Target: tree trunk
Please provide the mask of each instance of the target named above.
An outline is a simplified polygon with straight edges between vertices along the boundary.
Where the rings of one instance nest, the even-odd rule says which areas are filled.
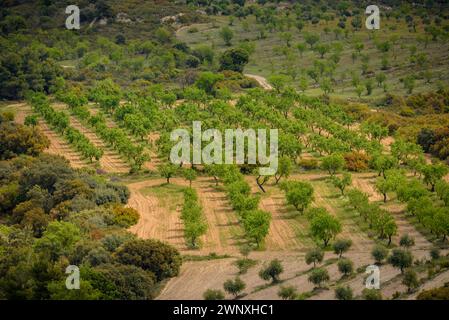
[[[277,185],[278,184],[280,179],[281,179],[282,175],[279,176],[275,175],[275,184]]]
[[[386,203],[387,201],[387,195],[385,192],[383,195],[383,202]]]
[[[263,188],[263,184],[267,181],[265,180],[264,182],[260,183],[259,180],[260,176],[261,177],[260,175],[256,178],[256,182],[258,186],[262,191],[264,193],[266,193],[265,189]]]

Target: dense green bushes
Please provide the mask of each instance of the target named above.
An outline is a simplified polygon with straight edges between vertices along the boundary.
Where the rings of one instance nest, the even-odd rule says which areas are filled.
[[[23,154],[33,156],[37,155],[50,145],[49,141],[38,128],[20,125],[13,122],[13,117],[10,117],[5,114],[0,114],[0,159],[4,160],[12,158]]]
[[[76,171],[70,168],[67,161],[61,157],[42,154],[37,157],[21,156],[0,163],[1,180],[4,187],[0,188],[1,209],[0,240],[0,298],[5,299],[151,299],[155,296],[159,281],[178,274],[181,261],[179,253],[170,246],[155,240],[136,240],[135,236],[124,229],[138,222],[138,213],[133,209],[124,207],[130,194],[126,187],[110,182],[105,177],[93,175],[83,170]],[[81,269],[81,290],[67,290],[65,268],[69,265],[76,265]]]

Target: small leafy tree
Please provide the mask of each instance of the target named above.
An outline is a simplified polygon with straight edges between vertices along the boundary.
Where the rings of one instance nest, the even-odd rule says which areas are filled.
[[[334,176],[337,171],[341,170],[344,166],[345,162],[344,157],[340,154],[333,154],[323,158],[322,163],[321,165],[324,170],[328,171],[331,176]]]
[[[336,254],[341,258],[343,253],[348,251],[352,244],[352,240],[348,239],[338,239],[340,240],[336,240],[333,245],[333,250],[335,254]]]
[[[342,177],[340,178],[336,176],[333,176],[331,181],[334,186],[339,189],[342,195],[344,195],[346,187],[348,187],[352,182],[352,178],[351,174],[347,173],[344,173]]]
[[[307,33],[304,37],[306,43],[309,44],[310,48],[312,49],[314,46],[319,40],[319,36],[316,34],[311,33]]]
[[[268,233],[270,225],[271,218],[271,214],[268,212],[260,210],[253,210],[245,213],[243,223],[244,229],[247,236],[249,238],[255,242],[259,246]]]
[[[358,210],[368,205],[369,201],[368,195],[357,189],[351,189],[347,194],[348,200],[349,198],[349,203],[354,209]]]
[[[407,234],[406,234],[401,237],[399,242],[400,246],[405,248],[407,249],[415,245],[415,241],[413,237],[412,237]]]
[[[293,205],[301,214],[308,207],[313,200],[313,195],[314,191],[312,185],[306,182],[298,182],[288,182],[284,185],[286,185],[286,199],[288,204]]]
[[[353,264],[351,260],[347,259],[340,259],[337,264],[339,272],[340,271],[345,277],[353,272]]]
[[[342,228],[340,223],[338,219],[326,212],[327,213],[322,213],[317,215],[313,217],[310,223],[310,232],[312,236],[319,239],[323,241],[323,245],[326,247],[331,239],[335,237],[339,233],[340,233]]]
[[[275,283],[279,281],[279,275],[283,272],[283,268],[281,262],[277,259],[275,259],[270,262],[266,267],[261,269],[259,273],[260,278],[267,281],[271,279],[271,283]]]
[[[404,270],[412,265],[413,259],[412,254],[408,251],[401,249],[393,249],[392,254],[388,259],[388,262],[394,266],[395,267],[400,269],[403,274]]]
[[[220,32],[220,35],[224,42],[225,42],[226,46],[231,46],[232,43],[231,42],[234,36],[234,34],[232,30],[228,27],[226,26],[222,28]]]
[[[308,278],[309,281],[320,288],[323,283],[324,282],[329,281],[330,278],[327,270],[323,268],[317,268],[312,270]]]
[[[189,181],[189,186],[191,189],[192,185],[192,182],[197,179],[197,174],[195,170],[193,169],[184,169],[183,171],[183,175],[185,179]]]
[[[410,292],[414,289],[416,289],[419,285],[418,277],[415,271],[411,270],[412,269],[407,269],[404,273],[403,279],[402,282],[408,289],[409,293]]]
[[[410,75],[406,77],[403,79],[404,88],[407,90],[407,93],[411,94],[413,91],[415,87],[415,77],[412,75]]]
[[[246,287],[246,284],[238,277],[237,276],[234,280],[230,279],[224,282],[223,287],[226,292],[233,295],[236,299]]]
[[[170,182],[170,178],[174,176],[178,170],[178,167],[175,165],[170,163],[168,164],[163,164],[158,167],[158,171],[161,176],[165,178],[166,178],[167,184],[171,183]]]
[[[308,265],[312,263],[313,263],[313,268],[315,268],[317,263],[321,263],[323,260],[324,256],[324,252],[319,248],[315,248],[308,251],[305,256],[305,261]]]
[[[387,258],[388,254],[388,250],[385,246],[381,245],[377,245],[372,249],[371,254],[374,259],[376,264],[380,264]]]
[[[377,191],[383,195],[383,200],[385,204],[387,201],[387,196],[388,192],[390,192],[394,190],[394,186],[391,182],[391,180],[383,178],[384,177],[378,177],[376,181],[375,187]]]
[[[436,164],[432,165],[426,165],[422,170],[422,171],[424,175],[424,182],[431,185],[431,191],[434,192],[435,190],[436,183],[442,179],[449,171],[449,169],[446,165],[442,164]]]
[[[288,178],[291,172],[292,166],[292,162],[289,157],[285,156],[284,156],[279,159],[279,161],[278,170],[275,175],[276,184],[278,184],[281,178],[286,177],[284,178]]]

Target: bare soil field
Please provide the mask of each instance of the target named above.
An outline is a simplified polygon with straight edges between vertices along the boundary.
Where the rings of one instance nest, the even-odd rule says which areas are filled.
[[[131,196],[128,202],[128,206],[134,208],[139,212],[140,216],[139,222],[130,228],[130,231],[134,233],[139,237],[143,239],[156,239],[168,242],[181,250],[186,250],[183,232],[183,225],[180,219],[180,207],[177,203],[173,211],[165,207],[160,203],[160,199],[152,192],[148,192],[148,188],[159,186],[163,184],[166,180],[160,179],[150,180],[129,184],[128,186],[131,192]]]
[[[243,232],[233,211],[230,207],[224,192],[214,187],[212,179],[206,178],[201,178],[194,182],[192,186],[198,193],[208,227],[207,233],[200,240],[202,245],[200,250],[190,250],[186,247],[183,232],[183,224],[180,217],[183,200],[182,187],[188,187],[188,183],[183,179],[175,178],[170,180],[171,185],[166,185],[166,179],[156,179],[128,184],[131,194],[128,205],[138,210],[141,216],[138,223],[129,230],[144,239],[153,238],[165,241],[175,246],[185,254],[208,254],[212,253],[227,254],[234,254],[238,252],[238,244],[242,239]],[[170,188],[178,188],[177,199],[172,198],[164,199],[162,194],[158,197],[154,189],[163,186]]]
[[[270,226],[269,233],[265,240],[265,246],[266,250],[271,250],[275,251],[284,250],[305,250],[313,245],[313,242],[307,239],[307,225],[298,218],[298,213],[293,209],[288,207],[283,192],[270,181],[265,187],[267,190],[267,194],[262,194],[259,208],[271,213],[272,219]],[[261,193],[261,191],[257,185],[254,177],[247,177],[246,181],[250,184],[253,193]]]
[[[257,265],[249,269],[247,273],[239,276],[248,285],[240,299],[279,299],[277,295],[280,286],[292,285],[296,287],[299,293],[312,293],[310,299],[334,299],[334,289],[339,285],[349,285],[353,290],[356,297],[360,297],[365,286],[365,267],[373,263],[370,252],[375,243],[357,226],[357,222],[349,218],[343,212],[341,198],[327,195],[336,193],[324,179],[326,174],[306,174],[294,175],[291,179],[306,180],[311,182],[315,189],[315,205],[324,207],[340,218],[343,224],[343,231],[338,238],[348,238],[353,240],[353,246],[344,256],[354,261],[354,270],[360,268],[358,272],[348,278],[343,278],[336,265],[337,257],[331,252],[326,252],[325,259],[325,267],[328,271],[331,279],[326,289],[314,289],[313,285],[308,281],[308,271],[312,268],[304,263],[304,250],[309,244],[305,245],[298,236],[294,237],[294,226],[298,223],[298,219],[291,219],[283,216],[291,211],[285,203],[282,192],[270,183],[267,187],[267,194],[262,196],[260,208],[271,212],[273,218],[266,241],[264,250],[251,252],[250,258],[258,261]],[[231,258],[201,261],[190,261],[183,264],[180,275],[168,282],[158,299],[202,299],[202,295],[206,289],[222,289],[223,282],[238,275],[238,269],[233,264],[240,255],[234,251]],[[431,245],[402,215],[401,208],[396,207],[392,204],[389,208],[397,219],[400,234],[407,233],[415,238],[416,245],[411,249],[415,259],[428,258],[428,251]],[[390,265],[382,265],[380,269],[381,273],[381,292],[385,298],[391,298],[395,292],[405,292],[406,288],[402,283],[399,270],[394,268]],[[258,272],[263,264],[274,258],[280,259],[284,268],[280,283],[273,285],[268,284],[259,278]],[[209,223],[209,231],[205,238],[204,246],[218,242],[219,237],[210,235],[213,225]],[[208,181],[201,178],[194,185],[203,199],[205,192],[201,191],[203,184],[213,185],[213,180]],[[261,193],[253,177],[246,177],[254,193]],[[374,174],[356,174],[356,179],[362,181],[368,181]],[[209,222],[212,211],[208,209],[213,203],[205,205],[203,200],[204,212]],[[307,231],[302,224],[303,232],[307,235]],[[435,286],[442,282],[435,281]],[[366,182],[360,184],[365,186],[366,192]],[[395,236],[394,241],[399,241]],[[202,249],[199,253],[206,251]]]

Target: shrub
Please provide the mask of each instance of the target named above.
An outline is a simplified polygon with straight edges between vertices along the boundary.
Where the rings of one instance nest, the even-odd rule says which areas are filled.
[[[220,290],[207,289],[203,294],[204,301],[205,300],[224,300],[224,293]]]
[[[347,170],[352,171],[359,172],[367,170],[369,166],[370,157],[366,154],[362,152],[361,152],[354,151],[354,152],[344,154],[345,166]]]
[[[297,290],[295,287],[291,286],[286,286],[288,287],[281,286],[278,292],[278,296],[284,300],[292,300],[296,299],[297,295]]]
[[[130,265],[134,265],[148,271],[153,272],[158,281],[171,277],[178,276],[181,263],[181,257],[179,253],[176,249],[169,245],[157,240],[147,239],[149,240],[133,240],[126,243],[119,248],[115,254],[117,261],[123,264]]]
[[[432,259],[436,260],[440,258],[440,250],[437,248],[432,248],[430,252],[430,255]]]
[[[319,287],[321,287],[322,283],[328,281],[330,278],[327,270],[323,268],[319,268],[312,270],[308,278],[309,282],[311,282]]]
[[[352,289],[348,286],[344,287],[340,286],[335,289],[335,298],[339,300],[353,300],[353,293]]]
[[[431,289],[429,290],[424,290],[417,296],[417,300],[449,300],[449,283],[446,283],[443,287]]]
[[[139,219],[139,214],[135,209],[121,206],[122,205],[116,205],[112,208],[112,212],[114,217],[113,219],[114,223],[125,228],[127,228],[137,223]]]
[[[366,300],[382,300],[382,296],[380,290],[374,289],[364,289],[362,293],[363,298]]]
[[[318,161],[315,159],[302,159],[298,162],[298,166],[304,169],[305,170],[311,170],[318,169],[319,167]]]
[[[381,245],[376,245],[371,252],[371,253],[377,264],[380,264],[387,258],[388,254],[388,250],[385,246]]]
[[[353,272],[353,262],[348,259],[340,259],[337,264],[339,272],[340,271],[345,277]]]

